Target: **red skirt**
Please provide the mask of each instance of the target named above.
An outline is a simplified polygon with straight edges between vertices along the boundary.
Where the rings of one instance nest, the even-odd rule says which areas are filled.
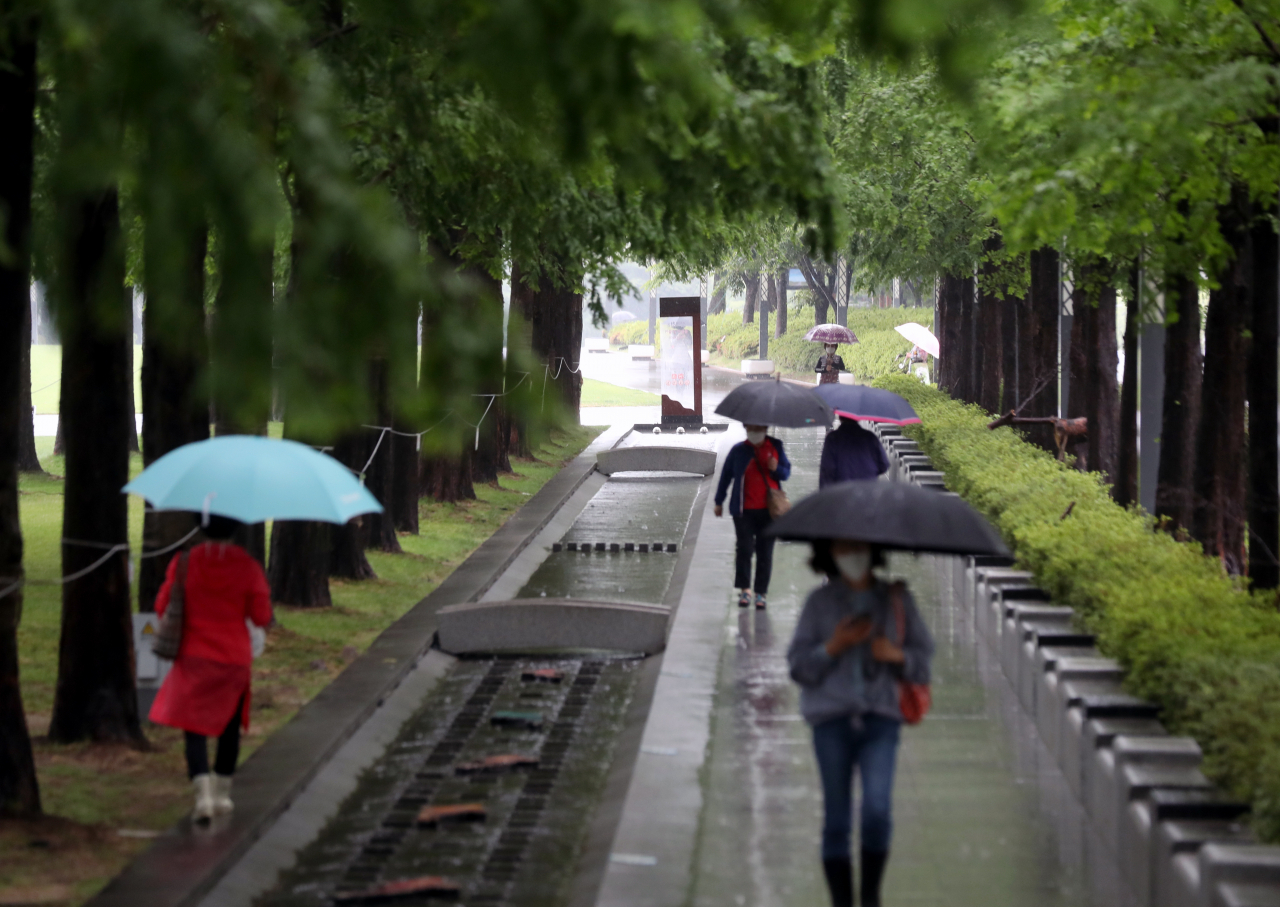
[[[149,721],[209,737],[219,737],[230,723],[243,695],[243,705],[240,716],[243,729],[248,730],[250,709],[250,666],[224,663],[194,656],[180,656],[166,677],[149,712]]]

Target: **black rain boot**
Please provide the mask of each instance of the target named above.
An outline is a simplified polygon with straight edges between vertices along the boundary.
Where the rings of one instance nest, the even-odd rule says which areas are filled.
[[[880,888],[888,858],[888,852],[874,852],[861,850],[861,877],[860,900],[861,907],[880,907]]]
[[[823,860],[823,867],[832,902],[832,907],[854,907],[853,894],[853,871],[852,862],[849,858]]]

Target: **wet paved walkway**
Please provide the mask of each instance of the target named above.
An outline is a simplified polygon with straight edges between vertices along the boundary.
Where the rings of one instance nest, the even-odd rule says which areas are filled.
[[[701,907],[827,904],[819,859],[821,797],[809,730],[798,714],[798,690],[789,678],[784,655],[806,594],[816,583],[804,544],[779,544],[768,611],[738,609],[730,596],[732,526],[706,515],[699,541],[708,555],[696,562],[688,581],[690,590],[708,590],[711,597],[700,603],[686,591],[644,742],[650,755],[677,752],[666,745],[677,737],[700,750],[699,791],[687,790],[691,766],[684,766],[685,800],[697,826],[687,843],[663,809],[680,803],[680,793],[660,803],[660,778],[682,777],[672,758],[672,770],[645,779],[643,750],[600,904],[680,903]],[[932,711],[922,725],[904,730],[895,795],[895,837],[884,893],[886,904],[1004,907],[1085,907],[1120,904],[1107,857],[1098,853],[1094,835],[995,661],[975,637],[968,613],[954,597],[951,558],[893,556],[889,570],[907,579],[937,639]],[[822,431],[779,430],[794,466],[788,492],[794,501],[816,489]],[[710,712],[702,748],[687,715],[669,721],[659,714],[666,684],[668,704],[698,699],[696,675],[718,656],[718,669],[705,692]],[[731,431],[722,448],[741,437]]]

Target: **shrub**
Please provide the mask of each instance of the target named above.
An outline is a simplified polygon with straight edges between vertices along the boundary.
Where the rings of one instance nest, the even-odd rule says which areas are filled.
[[[1194,543],[1182,543],[1157,530],[1144,512],[1117,507],[1099,476],[1071,470],[1009,428],[987,430],[989,416],[907,376],[886,376],[876,383],[908,398],[921,417],[922,424],[905,429],[946,475],[948,485],[994,522],[1022,564],[1060,602],[1073,606],[1104,652],[1123,663],[1129,690],[1158,704],[1169,729],[1195,737],[1205,752],[1204,773],[1231,795],[1252,803],[1254,828],[1264,840],[1280,841],[1280,617],[1271,598],[1248,593]]]

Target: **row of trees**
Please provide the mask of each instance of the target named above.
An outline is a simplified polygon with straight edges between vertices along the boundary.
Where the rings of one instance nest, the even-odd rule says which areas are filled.
[[[306,522],[275,525],[269,574],[277,601],[321,605],[330,575],[369,576],[366,548],[396,549],[396,531],[415,531],[419,491],[446,500],[467,496],[472,482],[492,480],[540,429],[541,393],[576,410],[583,287],[616,288],[616,258],[716,260],[719,231],[780,212],[807,225],[810,252],[834,249],[837,215],[815,66],[837,39],[899,57],[920,46],[951,60],[946,24],[910,29],[876,3],[853,0],[822,7],[765,0],[729,7],[710,0],[657,0],[638,15],[627,3],[454,3],[441,0],[198,0],[0,0],[0,682],[0,812],[36,813],[41,806],[19,688],[17,642],[24,578],[17,492],[18,468],[35,469],[25,401],[30,282],[45,282],[63,342],[61,419],[66,460],[60,660],[51,738],[141,741],[133,682],[125,502],[130,427],[129,285],[144,292],[143,461],[209,434],[211,405],[217,433],[263,433],[273,401],[284,407],[286,436],[331,448],[389,505],[385,516],[332,530]],[[182,538],[192,523],[182,516],[147,514],[143,548],[154,551]],[[144,560],[140,605],[153,600],[164,558]],[[514,321],[504,358],[500,280],[511,280]],[[261,529],[243,541],[261,554]]]
[[[1058,416],[1060,381],[1068,387],[1065,416],[1088,418],[1088,434],[1072,448],[1079,466],[1101,472],[1122,505],[1137,503],[1139,354],[1162,361],[1163,399],[1142,414],[1160,448],[1155,480],[1155,514],[1167,529],[1198,541],[1232,573],[1246,574],[1256,590],[1280,587],[1280,463],[1277,459],[1277,335],[1280,259],[1276,233],[1280,192],[1280,5],[1272,0],[1224,3],[1068,0],[1002,23],[982,49],[969,44],[971,68],[963,73],[934,61],[891,67],[855,54],[832,54],[813,67],[822,89],[823,123],[839,199],[838,246],[856,286],[871,288],[895,277],[937,287],[938,380],[956,396],[995,412],[1040,417]],[[781,249],[806,226],[775,216],[721,232],[722,261],[732,267],[761,248]],[[1059,350],[1059,318],[1071,313],[1070,343]],[[1035,441],[1054,450],[1051,428],[1032,429]],[[1121,349],[1126,373],[1116,380]]]

